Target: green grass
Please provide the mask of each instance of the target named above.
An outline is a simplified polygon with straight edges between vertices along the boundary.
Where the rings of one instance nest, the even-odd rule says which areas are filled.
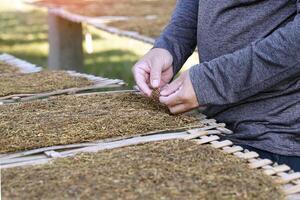
[[[40,10],[18,4],[22,12],[20,10],[16,10],[16,6],[11,6],[19,0],[1,0],[0,5],[0,53],[6,52],[35,64],[45,67],[47,67],[48,46],[47,33],[47,14],[45,10]],[[128,83],[130,88],[135,83],[131,72],[131,68],[137,60],[151,48],[151,45],[123,37],[109,34],[91,27],[84,27],[84,32],[90,32],[93,37],[93,42],[94,52],[90,54],[85,53],[84,72],[111,78],[116,78],[124,80]],[[197,57],[195,54],[186,66],[190,66],[197,62]]]

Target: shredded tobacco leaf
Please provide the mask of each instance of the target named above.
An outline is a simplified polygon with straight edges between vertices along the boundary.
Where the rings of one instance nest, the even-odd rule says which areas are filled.
[[[279,185],[275,184],[272,179],[258,170],[249,169],[246,162],[208,146],[199,145],[191,141],[184,141],[175,140],[171,141],[158,142],[104,151],[96,153],[82,154],[73,157],[57,159],[52,163],[27,167],[21,167],[2,170],[2,199],[107,199],[126,199],[130,200],[137,199],[179,199],[234,200],[284,200],[284,195]]]
[[[19,69],[18,68],[8,64],[4,62],[0,61],[0,74],[13,73],[19,72]]]
[[[75,97],[77,96],[61,96],[53,97],[48,100],[38,100],[31,102],[27,102],[0,106],[0,153],[12,152],[56,145],[78,143],[110,138],[129,136],[146,133],[154,131],[184,128],[199,127],[203,126],[196,117],[180,115],[177,116],[171,115],[166,107],[138,94],[128,93],[116,93],[114,94],[103,94]]]
[[[163,29],[167,24],[170,18],[172,12],[175,7],[176,0],[150,0],[145,0],[78,0],[66,1],[64,0],[44,0],[36,2],[37,4],[51,7],[61,7],[71,12],[86,16],[126,16],[131,17],[125,21],[117,21],[109,24],[112,26],[114,26],[124,30],[135,31],[139,32],[140,34],[145,35],[152,37],[157,37]]]
[[[170,15],[166,15],[163,17],[159,16],[159,17],[153,19],[141,18],[143,17],[129,19],[126,21],[114,21],[109,23],[110,26],[116,27],[122,30],[127,30],[137,32],[142,35],[143,35],[155,38],[159,36],[165,27],[168,23],[170,18]]]
[[[177,0],[138,0],[140,1],[132,0],[68,0],[39,0],[34,4],[50,7],[60,7],[65,9],[73,13],[80,14],[86,16],[144,16],[160,14],[171,12],[175,5]]]
[[[76,77],[71,75],[64,71],[51,71],[46,70],[34,73],[22,74],[10,74],[1,76],[0,81],[0,97],[2,97],[14,94],[33,94],[63,89],[77,87],[82,87],[92,85],[92,81],[82,77]]]
[[[160,89],[158,88],[152,90],[151,97],[154,101],[159,102],[160,93]]]

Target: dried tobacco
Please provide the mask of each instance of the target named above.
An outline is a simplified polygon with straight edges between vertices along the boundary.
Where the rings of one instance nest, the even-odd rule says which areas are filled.
[[[72,76],[66,72],[62,71],[49,71],[45,70],[43,71],[34,73],[24,74],[10,74],[1,76],[0,83],[0,97],[15,94],[26,94],[46,92],[51,91],[75,87],[82,87],[94,84],[87,79],[82,77],[76,77]]]
[[[123,21],[114,21],[108,24],[111,26],[118,28],[122,30],[127,30],[137,32],[142,35],[143,35],[155,38],[158,37],[168,23],[170,18],[170,14],[165,14],[164,16],[160,16],[156,18],[152,19],[142,18],[143,17],[136,18],[132,18],[125,22]]]
[[[115,26],[121,29],[140,32],[138,33],[153,37],[157,37],[160,33],[169,20],[176,3],[176,0],[150,0],[138,0],[140,1],[132,0],[74,0],[70,1],[60,0],[42,0],[37,2],[37,4],[52,7],[62,7],[70,12],[75,13],[86,16],[126,16],[131,17],[125,21],[117,21],[109,24]]]
[[[35,4],[50,7],[60,7],[71,12],[86,16],[120,16],[144,16],[161,14],[162,15],[172,11],[176,4],[176,0],[150,0],[152,1],[146,0],[138,0],[140,1],[132,0],[68,0],[70,1],[62,0],[40,0],[35,2]]]
[[[157,89],[153,89],[151,94],[151,98],[156,102],[159,102],[160,93],[160,89],[158,87]]]
[[[130,136],[154,131],[163,130],[176,129],[185,127],[188,128],[198,126],[202,126],[195,117],[186,116],[180,115],[176,116],[170,115],[168,109],[162,105],[154,102],[150,99],[137,94],[129,93],[117,93],[113,94],[103,94],[84,96],[79,97],[73,96],[65,96],[53,97],[46,101],[42,100],[11,105],[6,105],[0,106],[0,153],[10,152],[63,144],[77,143],[124,136]]]
[[[7,169],[2,170],[2,198],[7,199],[120,199],[178,199],[235,200],[270,200],[279,200],[284,199],[284,195],[279,186],[273,182],[272,178],[265,175],[261,171],[249,169],[245,162],[233,156],[224,154],[220,151],[208,146],[198,145],[191,141],[183,141],[175,140],[171,141],[159,142],[104,151],[92,154],[81,154],[74,157],[58,159],[51,164]]]
[[[8,64],[1,61],[0,62],[0,74],[13,73],[19,72],[19,69],[18,68]]]

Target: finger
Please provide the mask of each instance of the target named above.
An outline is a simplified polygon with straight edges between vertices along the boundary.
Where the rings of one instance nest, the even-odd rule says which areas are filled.
[[[183,102],[179,95],[180,95],[180,90],[178,90],[178,91],[168,96],[160,96],[159,100],[160,100],[161,103],[166,105],[169,106],[173,106],[179,104]]]
[[[161,88],[165,87],[168,83],[169,83],[173,76],[173,69],[170,65],[170,67],[166,69],[166,70],[162,72],[161,77],[160,89]]]
[[[150,80],[151,86],[154,88],[158,88],[160,85],[161,80],[162,68],[163,67],[161,63],[155,61],[151,63]]]
[[[136,81],[139,88],[141,92],[145,94],[147,96],[151,96],[151,90],[147,84],[146,84],[144,80],[137,79]]]
[[[148,76],[145,71],[141,70],[142,69],[135,68],[134,71],[134,77],[138,87],[139,87],[140,91],[147,95],[148,96],[152,95],[151,94],[151,90],[148,85],[147,82],[147,76]]]
[[[180,114],[186,112],[190,110],[189,107],[186,106],[186,104],[177,104],[177,105],[169,107],[170,112],[173,114]]]
[[[160,93],[163,96],[168,96],[173,93],[175,92],[182,86],[183,82],[181,78],[180,77],[176,79],[172,82],[164,87]]]
[[[136,84],[133,88],[135,90],[137,90],[135,91],[143,96],[147,96]]]

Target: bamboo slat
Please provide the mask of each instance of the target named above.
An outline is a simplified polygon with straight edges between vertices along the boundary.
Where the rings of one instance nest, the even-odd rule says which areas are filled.
[[[238,152],[243,151],[243,148],[239,146],[233,146],[231,147],[224,147],[223,150],[225,153],[232,154]]]
[[[20,73],[31,73],[38,72],[42,70],[42,68],[26,61],[19,59],[9,54],[3,53],[4,54],[0,54],[0,61],[4,62],[10,65],[14,66],[20,70]]]
[[[268,159],[263,159],[259,160],[252,162],[249,164],[250,168],[254,168],[253,169],[264,167],[264,166],[272,164],[272,161]]]
[[[226,147],[234,144],[229,140],[224,140],[222,141],[215,141],[211,142],[211,146],[217,149]]]
[[[265,174],[270,175],[275,175],[279,173],[289,171],[290,169],[290,167],[284,164],[282,165],[274,166],[270,168],[268,167],[262,167],[267,169],[264,170],[264,172]]]

